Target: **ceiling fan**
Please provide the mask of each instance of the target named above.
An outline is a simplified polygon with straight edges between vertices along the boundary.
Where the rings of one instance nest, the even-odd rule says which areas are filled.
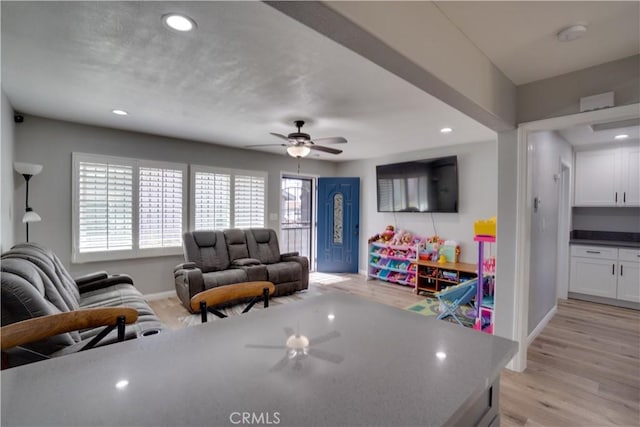
[[[290,156],[298,158],[305,157],[313,150],[320,151],[336,155],[342,153],[342,150],[316,144],[319,142],[330,144],[348,143],[344,137],[333,137],[317,138],[312,140],[310,135],[301,131],[301,129],[305,122],[301,120],[298,120],[293,123],[297,128],[297,132],[290,133],[286,136],[278,133],[271,132],[270,134],[284,140],[288,143],[249,145],[248,147],[280,146],[287,147],[287,152]]]

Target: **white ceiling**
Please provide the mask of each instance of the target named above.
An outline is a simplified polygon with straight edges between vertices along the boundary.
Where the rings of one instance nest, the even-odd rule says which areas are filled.
[[[2,85],[14,109],[19,112],[89,124],[144,132],[238,147],[280,142],[268,132],[291,133],[294,119],[308,120],[304,130],[314,137],[345,136],[350,142],[339,146],[345,152],[340,156],[321,154],[320,159],[346,160],[381,156],[431,147],[495,139],[495,133],[426,93],[263,3],[255,2],[37,2],[2,2]],[[182,34],[166,29],[161,22],[161,16],[169,12],[185,13],[197,22],[197,31]],[[115,108],[127,110],[131,115],[125,117],[115,116],[110,111]],[[455,131],[445,136],[438,131],[446,125]],[[282,146],[263,150],[285,154]]]
[[[593,145],[612,144],[616,144],[620,142],[625,142],[638,141],[640,138],[640,126],[627,126],[604,130],[595,130],[589,125],[581,125],[563,129],[558,131],[562,137],[572,145],[576,147],[584,147]],[[615,140],[615,136],[625,134],[629,136],[626,140]]]
[[[563,74],[640,53],[640,1],[615,1],[497,1],[493,2],[475,1],[460,2],[456,1],[435,2],[452,22],[513,82],[518,85]],[[581,38],[571,42],[559,42],[555,36],[561,29],[574,24],[587,25],[589,31]]]
[[[341,155],[318,154],[322,159],[339,161],[382,156],[432,147],[495,139],[495,133],[421,90],[261,2],[2,2],[2,85],[15,111],[83,123],[239,147],[280,142],[268,132],[291,133],[296,118],[308,121],[303,130],[315,137],[345,136],[349,141]],[[521,84],[639,53],[639,2],[437,2],[438,6],[513,82]],[[182,12],[195,19],[198,29],[184,35],[164,28],[160,17],[167,12]],[[554,39],[559,28],[578,22],[588,23],[589,31],[583,39],[561,44]],[[125,118],[109,113],[116,107],[130,112]],[[282,147],[269,147],[262,150],[285,155]],[[454,132],[444,136],[438,130],[446,126],[454,128]]]

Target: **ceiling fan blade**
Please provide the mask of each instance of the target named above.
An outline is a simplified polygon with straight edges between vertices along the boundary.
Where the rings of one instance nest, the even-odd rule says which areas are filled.
[[[311,356],[316,357],[321,359],[332,363],[337,364],[341,363],[345,359],[342,356],[327,352],[322,350],[309,348],[308,353]]]
[[[288,348],[286,346],[268,345],[260,345],[248,344],[244,346],[246,347],[245,348],[267,349],[276,349],[280,350]]]
[[[289,337],[293,335],[295,335],[295,331],[292,328],[288,327],[284,327],[283,329],[286,336]]]
[[[275,133],[271,132],[270,134],[276,137],[283,139],[287,141],[289,141],[288,137],[284,135],[277,133]]]
[[[277,146],[289,146],[289,144],[257,144],[253,145],[246,145],[243,147],[248,148],[264,147]]]
[[[326,334],[309,340],[309,344],[310,346],[319,344],[330,340],[341,336],[339,332],[335,330],[331,332]]]
[[[339,154],[343,152],[342,150],[332,148],[318,145],[305,145],[312,150],[320,151],[332,154]]]
[[[346,138],[342,137],[326,137],[322,138],[319,138],[313,139],[313,142],[319,142],[333,144],[346,143],[348,142]]]
[[[269,369],[269,372],[275,372],[279,371],[285,367],[289,359],[287,354],[285,354],[276,364]]]

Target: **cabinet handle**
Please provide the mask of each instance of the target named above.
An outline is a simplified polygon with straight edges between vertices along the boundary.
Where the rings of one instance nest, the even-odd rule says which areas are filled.
[[[623,202],[626,203],[626,192],[623,192]]]
[[[588,250],[585,252],[593,254],[599,254],[602,252],[598,251],[594,251]]]
[[[618,198],[618,192],[615,192],[615,201],[617,204]]]
[[[623,276],[623,266],[621,263],[620,268],[620,276]]]
[[[612,264],[612,275],[615,275],[615,264]]]

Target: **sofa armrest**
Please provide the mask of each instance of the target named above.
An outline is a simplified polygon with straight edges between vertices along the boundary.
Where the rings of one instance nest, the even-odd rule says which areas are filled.
[[[280,261],[287,262],[296,262],[300,264],[302,276],[301,277],[299,290],[308,289],[309,279],[309,262],[307,257],[301,256],[282,256]]]
[[[174,275],[180,270],[189,270],[198,269],[198,267],[196,263],[192,262],[187,262],[179,264],[174,268]]]
[[[105,279],[109,276],[107,272],[105,271],[99,271],[97,272],[91,273],[74,278],[74,280],[78,286],[81,286],[87,283],[93,282],[99,280]]]
[[[285,261],[284,260],[284,258],[295,257],[299,256],[299,252],[297,251],[293,252],[290,252],[281,254],[280,256],[281,260]]]
[[[104,326],[117,326],[119,317],[124,316],[124,323],[129,324],[136,322],[139,314],[136,309],[128,307],[111,307],[109,308],[95,308],[85,309],[45,316],[41,316],[7,325],[0,329],[2,351],[27,344],[60,334],[73,331]]]
[[[174,269],[175,286],[177,295],[185,307],[190,310],[190,299],[195,295],[205,290],[203,273],[200,269],[196,267],[194,263],[184,263],[186,264],[181,264]]]
[[[119,284],[128,284],[133,285],[133,280],[131,276],[124,274],[116,274],[118,275],[113,275],[103,278],[91,281],[86,280],[79,283],[76,279],[76,283],[81,294],[87,292],[105,288],[111,286]]]

